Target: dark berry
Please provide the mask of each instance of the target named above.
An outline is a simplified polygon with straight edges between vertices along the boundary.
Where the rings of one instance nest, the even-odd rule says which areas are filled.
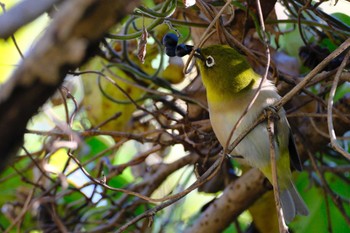
[[[163,41],[162,42],[165,47],[173,47],[175,48],[178,42],[178,38],[176,34],[172,33],[168,33],[163,37]]]
[[[194,47],[190,45],[180,44],[176,47],[176,56],[182,57],[186,55],[190,54],[193,48]]]

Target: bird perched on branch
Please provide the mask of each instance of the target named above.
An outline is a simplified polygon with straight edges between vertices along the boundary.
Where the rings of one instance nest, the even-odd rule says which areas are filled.
[[[249,104],[258,88],[262,80],[261,76],[254,72],[244,56],[240,54],[234,49],[228,46],[222,45],[213,45],[199,50],[197,50],[196,54],[203,82],[206,89],[210,115],[210,120],[214,131],[219,141],[223,147],[230,144],[251,125],[255,122],[265,109],[271,106],[281,98],[278,94],[275,86],[268,80],[264,80],[259,95],[240,123],[234,131],[228,143],[231,132]],[[278,113],[278,119],[275,124],[277,177],[280,193],[281,204],[286,222],[292,221],[296,214],[307,215],[308,209],[295,187],[292,181],[292,176],[290,166],[290,160],[297,169],[301,168],[299,160],[292,137],[284,109],[280,109]],[[270,142],[266,122],[258,125],[250,132],[243,139],[234,149],[232,153],[240,162],[260,169],[272,184],[272,173],[270,159]],[[291,149],[294,154],[290,154]]]
[[[201,49],[197,49],[195,53],[204,85],[206,88],[211,123],[216,136],[223,147],[227,145],[231,145],[233,141],[252,125],[263,112],[267,108],[271,106],[281,98],[278,94],[276,88],[272,82],[268,80],[264,80],[259,94],[251,107],[233,132],[230,138],[231,132],[251,101],[257,90],[262,80],[261,76],[254,72],[252,68],[244,56],[234,49],[226,45],[212,45]],[[284,218],[286,222],[291,222],[297,214],[308,215],[308,209],[295,187],[292,181],[292,175],[290,167],[291,162],[299,171],[301,167],[284,109],[280,109],[276,114],[278,114],[278,118],[276,122],[274,131],[276,136],[275,148],[277,173],[277,178],[282,209],[284,214]],[[258,125],[244,137],[240,143],[234,148],[231,154],[240,162],[258,168],[263,173],[272,184],[272,172],[270,158],[270,145],[269,134],[267,128],[267,123],[263,122]],[[163,42],[167,49],[167,54],[171,56],[182,56],[191,52],[192,48],[188,46],[178,45],[174,36],[164,37]]]

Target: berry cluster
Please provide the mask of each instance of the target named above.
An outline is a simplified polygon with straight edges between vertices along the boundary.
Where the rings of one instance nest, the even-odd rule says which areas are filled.
[[[182,57],[186,55],[190,54],[193,49],[193,46],[189,45],[182,44],[178,44],[178,38],[176,34],[172,33],[168,33],[163,37],[163,41],[162,42],[165,47],[165,53],[170,57],[176,57],[174,56]]]

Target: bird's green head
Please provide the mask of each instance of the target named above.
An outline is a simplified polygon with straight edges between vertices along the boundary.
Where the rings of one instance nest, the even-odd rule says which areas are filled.
[[[252,88],[252,85],[256,82],[259,77],[253,70],[244,56],[234,49],[226,45],[213,45],[196,50],[197,63],[198,63],[203,82],[208,92],[208,97],[219,98],[225,98],[233,96]]]

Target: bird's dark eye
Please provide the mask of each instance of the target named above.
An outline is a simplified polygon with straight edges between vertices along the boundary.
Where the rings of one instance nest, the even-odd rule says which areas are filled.
[[[211,67],[215,65],[215,61],[213,57],[212,56],[208,56],[206,59],[205,63],[207,67]]]

